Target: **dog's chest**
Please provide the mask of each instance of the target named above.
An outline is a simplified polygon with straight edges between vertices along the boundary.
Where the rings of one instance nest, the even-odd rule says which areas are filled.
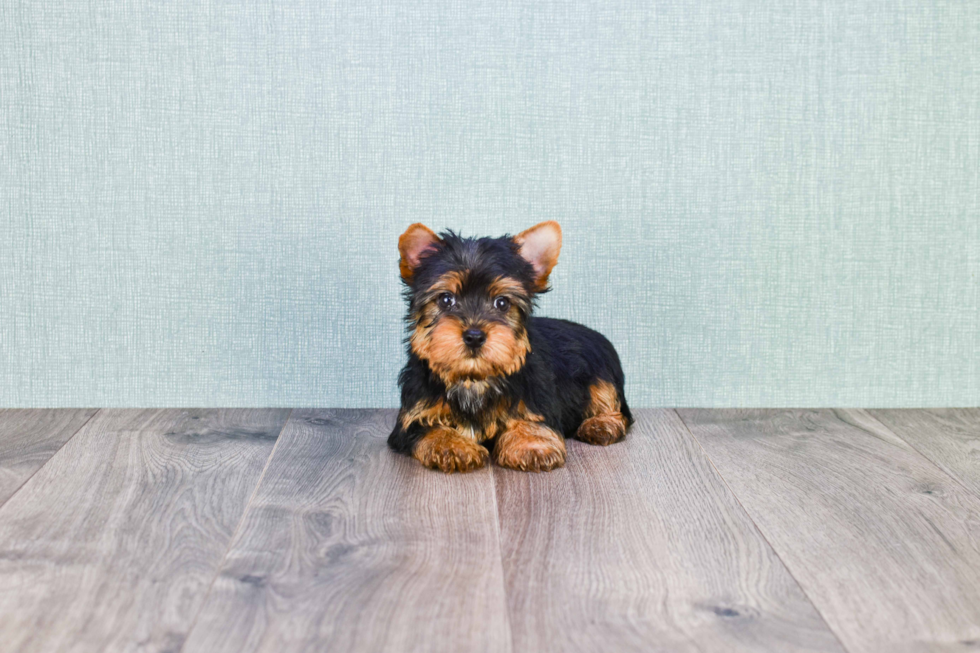
[[[498,385],[488,378],[483,380],[466,380],[455,384],[447,389],[447,399],[456,411],[475,419],[479,417],[488,408],[495,403],[500,396],[500,391]]]

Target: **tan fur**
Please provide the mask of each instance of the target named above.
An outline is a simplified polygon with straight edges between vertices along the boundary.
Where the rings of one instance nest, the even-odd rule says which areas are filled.
[[[447,292],[459,295],[467,278],[467,273],[463,271],[451,271],[444,274],[430,287],[429,292],[434,293]]]
[[[544,221],[522,232],[514,237],[514,242],[518,244],[520,255],[533,265],[535,272],[535,290],[540,292],[547,288],[549,275],[557,262],[562,242],[562,236],[559,224],[554,221]]]
[[[523,401],[519,401],[516,413],[516,417],[521,420],[533,422],[544,422],[544,417],[529,410]]]
[[[609,413],[588,418],[582,422],[577,431],[576,436],[579,440],[593,445],[604,446],[617,442],[625,436],[626,428],[626,421],[620,413]]]
[[[399,268],[401,276],[407,281],[411,280],[412,276],[422,254],[428,249],[441,241],[433,231],[421,223],[413,223],[399,238],[398,245],[400,256]]]
[[[598,380],[589,387],[591,399],[590,403],[585,412],[585,416],[589,417],[605,413],[620,412],[620,404],[617,391],[613,384],[604,380]]]
[[[426,426],[444,426],[457,431],[464,437],[480,442],[493,438],[503,429],[509,414],[506,402],[499,401],[488,409],[485,414],[485,423],[477,427],[465,422],[457,420],[447,402],[440,398],[434,403],[427,401],[421,401],[409,409],[399,411],[398,420],[403,429],[408,429],[414,422]]]
[[[492,296],[511,296],[524,297],[526,291],[523,285],[515,279],[508,277],[499,277],[490,283],[488,290]]]
[[[480,380],[488,377],[512,374],[522,368],[530,347],[525,333],[517,337],[509,326],[498,323],[492,323],[486,327],[486,341],[475,357],[471,355],[462,338],[464,327],[454,316],[442,316],[434,326],[428,328],[421,321],[410,338],[410,346],[419,358],[428,362],[430,367],[447,386],[468,379]]]
[[[400,412],[399,420],[403,428],[407,429],[412,423],[418,423],[429,426],[436,425],[454,426],[454,421],[450,408],[444,399],[438,399],[434,404],[426,401],[421,401],[411,408]]]
[[[530,348],[526,332],[520,328],[519,314],[513,306],[505,317],[506,323],[492,322],[485,325],[462,324],[457,316],[441,314],[434,298],[415,317],[416,325],[410,338],[410,347],[419,358],[428,362],[430,367],[447,386],[466,380],[481,380],[489,377],[513,374],[523,366]],[[429,289],[429,294],[436,296],[442,292],[459,294],[466,281],[466,272],[450,271],[439,278]],[[474,326],[482,327],[486,333],[486,341],[476,355],[472,355],[462,340],[463,330]],[[524,288],[517,280],[501,277],[493,282],[497,293],[524,293]]]
[[[458,430],[443,426],[437,426],[423,436],[415,446],[412,455],[426,467],[448,473],[457,472],[467,472],[485,466],[490,456],[486,448],[480,445],[473,439],[465,436]]]
[[[490,363],[499,374],[507,375],[517,372],[524,364],[527,354],[530,349],[526,334],[516,335],[511,326],[498,323],[491,323],[486,329],[487,338],[478,355]]]
[[[480,441],[488,440],[497,436],[505,427],[510,412],[507,402],[498,400],[492,407],[485,411]]]
[[[566,457],[565,443],[561,435],[541,423],[515,419],[508,422],[505,430],[499,437],[494,449],[494,459],[501,466],[524,471],[547,471],[564,465]]]
[[[482,442],[496,437],[503,427],[503,422],[497,419],[490,419],[485,421],[482,427],[481,435],[478,441]]]
[[[585,418],[577,430],[576,437],[583,442],[595,445],[604,446],[617,442],[625,436],[627,425],[625,417],[620,412],[621,406],[615,386],[605,380],[599,380],[590,387],[590,403],[583,414]]]
[[[429,349],[431,345],[430,338],[430,330],[435,319],[437,319],[438,311],[434,305],[427,305],[422,310],[421,315],[417,316],[415,327],[410,338],[410,347],[418,356],[424,360],[428,360],[429,356]]]

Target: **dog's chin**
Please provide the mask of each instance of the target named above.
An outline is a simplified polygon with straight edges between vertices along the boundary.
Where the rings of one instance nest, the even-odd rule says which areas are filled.
[[[432,368],[441,378],[447,387],[462,384],[472,384],[482,382],[502,374],[498,366],[478,354],[474,355],[463,353],[450,360],[430,360],[429,363]]]

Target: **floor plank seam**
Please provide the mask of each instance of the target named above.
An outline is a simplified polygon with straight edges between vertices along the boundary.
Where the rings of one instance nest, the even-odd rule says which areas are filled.
[[[746,509],[741,500],[714,462],[695,434],[677,409],[671,409],[681,422],[690,436],[704,454],[708,462],[737,503],[739,507],[747,517],[760,536],[780,562],[788,574],[793,580],[803,595],[820,617],[824,624],[840,645],[843,651],[852,652],[850,648],[846,646],[840,636],[828,621],[826,617],[813,600],[778,550],[772,543],[756,522],[750,512]]]
[[[103,408],[97,408],[93,414],[87,419],[52,453],[44,463],[33,472],[4,500],[0,502],[0,509],[15,496],[17,495],[22,488],[56,456],[68,443],[72,441],[75,436],[98,415],[103,411]]]
[[[497,476],[495,470],[491,469],[490,474],[493,492],[492,493],[493,507],[495,515],[495,521],[494,526],[496,533],[498,547],[499,577],[503,592],[504,602],[504,614],[510,635],[511,651],[515,653],[518,649],[514,636],[514,630],[510,619],[509,602],[509,594],[504,572],[503,549],[501,521],[501,515],[497,493]]]
[[[884,429],[906,444],[913,452],[926,461],[935,468],[943,475],[949,478],[965,490],[971,495],[980,498],[980,493],[969,487],[960,480],[957,475],[950,472],[945,469],[920,450],[911,442],[906,438],[902,437],[898,432],[891,428],[866,409],[859,409],[866,415],[877,423]]]
[[[206,606],[215,583],[223,570],[225,562],[242,528],[254,500],[262,484],[282,438],[282,434],[289,423],[295,410],[291,408],[289,414],[283,424],[256,484],[245,506],[241,516],[229,541],[206,591],[193,621],[187,630],[184,638],[175,653],[182,653],[186,644],[197,625],[200,616]]]

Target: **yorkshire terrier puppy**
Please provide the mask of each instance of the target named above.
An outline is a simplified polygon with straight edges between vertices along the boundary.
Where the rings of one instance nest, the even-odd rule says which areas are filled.
[[[463,238],[450,231],[437,235],[422,224],[412,224],[399,239],[400,270],[409,306],[408,362],[400,373],[401,408],[387,444],[395,451],[411,455],[427,467],[447,472],[465,472],[484,466],[491,457],[501,466],[528,471],[546,471],[563,465],[567,456],[564,437],[573,437],[590,444],[607,445],[622,440],[633,420],[624,395],[624,375],[616,350],[602,334],[574,322],[532,316],[536,295],[549,291],[548,278],[557,261],[561,245],[561,229],[555,221],[547,221],[509,238]]]

